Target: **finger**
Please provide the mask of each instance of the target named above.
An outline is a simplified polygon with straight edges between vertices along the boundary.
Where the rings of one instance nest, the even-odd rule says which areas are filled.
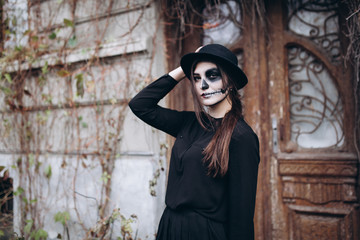
[[[199,52],[199,50],[204,46],[201,46],[195,50],[195,52]]]

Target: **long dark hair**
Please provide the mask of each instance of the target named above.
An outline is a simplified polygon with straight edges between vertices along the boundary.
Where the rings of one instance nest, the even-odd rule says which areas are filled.
[[[229,147],[232,134],[239,119],[243,117],[242,109],[242,105],[239,92],[236,90],[234,79],[219,65],[215,63],[221,74],[223,85],[225,88],[227,85],[228,95],[232,106],[230,111],[226,113],[220,125],[216,126],[212,124],[213,121],[210,115],[205,111],[204,107],[201,103],[198,94],[196,94],[194,77],[193,75],[196,65],[201,61],[195,61],[192,66],[191,76],[192,88],[191,88],[193,97],[195,113],[198,120],[202,127],[208,130],[214,130],[215,134],[203,152],[204,156],[203,161],[208,164],[208,174],[214,177],[219,176],[217,175],[223,176],[227,173],[229,162]],[[223,100],[227,102],[227,99]]]

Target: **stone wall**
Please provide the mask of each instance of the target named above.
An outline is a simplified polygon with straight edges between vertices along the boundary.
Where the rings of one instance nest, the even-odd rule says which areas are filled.
[[[48,233],[48,238],[55,239],[60,233],[63,237],[69,234],[71,239],[80,239],[91,236],[91,231],[101,234],[95,227],[104,226],[102,219],[108,219],[118,208],[125,219],[117,215],[107,234],[115,239],[121,235],[121,224],[132,218],[132,235],[142,239],[153,239],[164,204],[166,169],[166,136],[146,125],[136,118],[127,107],[127,103],[134,94],[155,78],[165,73],[162,27],[156,4],[151,1],[64,1],[50,0],[45,1],[32,1],[28,6],[28,42],[22,46],[34,54],[35,58],[13,59],[0,67],[3,73],[8,73],[11,78],[7,87],[17,94],[10,95],[6,90],[1,92],[1,114],[0,165],[5,167],[1,172],[1,176],[9,175],[13,179],[14,203],[14,230],[20,235],[29,235],[42,229]],[[55,220],[54,216],[59,212],[70,214],[65,224]]]

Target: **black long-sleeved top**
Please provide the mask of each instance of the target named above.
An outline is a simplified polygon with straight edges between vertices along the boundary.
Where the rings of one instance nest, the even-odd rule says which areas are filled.
[[[259,144],[257,136],[241,117],[233,132],[229,148],[229,166],[227,174],[223,177],[213,177],[208,174],[207,166],[202,160],[203,156],[202,152],[214,135],[214,130],[206,130],[200,126],[194,112],[170,110],[159,106],[158,102],[175,87],[178,82],[168,75],[164,75],[141,91],[130,101],[129,105],[134,114],[148,124],[171,135],[176,138],[171,155],[167,189],[165,201],[167,207],[175,210],[190,209],[215,221],[223,222],[227,229],[228,240],[254,239],[254,226],[253,221],[255,202],[259,156]],[[221,119],[214,119],[214,121],[221,121]]]

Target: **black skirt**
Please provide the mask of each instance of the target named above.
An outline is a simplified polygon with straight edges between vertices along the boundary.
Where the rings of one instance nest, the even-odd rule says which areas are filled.
[[[167,207],[164,211],[160,221],[157,235],[156,240],[226,240],[225,228],[224,223],[214,221],[201,215],[194,211],[186,210],[183,209],[174,211]]]

